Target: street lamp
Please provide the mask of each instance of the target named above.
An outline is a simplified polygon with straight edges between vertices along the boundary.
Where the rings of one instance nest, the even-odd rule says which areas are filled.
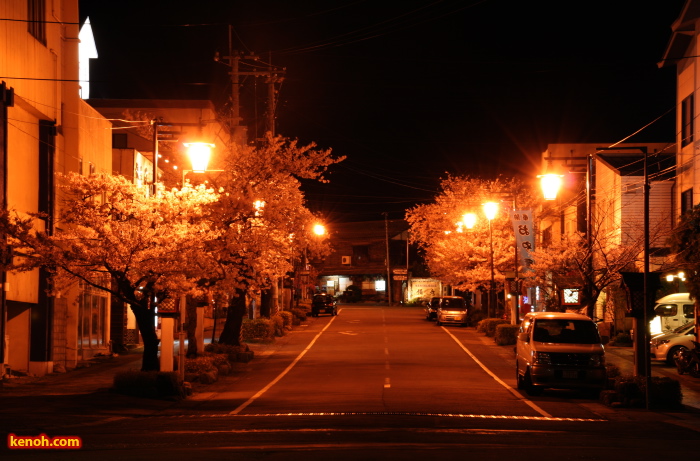
[[[550,173],[543,175],[539,176],[540,178],[543,195],[545,200],[550,201],[556,200],[558,192],[562,185],[562,175]]]
[[[466,213],[463,217],[462,224],[468,229],[473,229],[476,223],[477,219],[477,217],[475,213]]]
[[[192,171],[198,173],[202,173],[206,171],[211,156],[211,152],[215,145],[211,143],[197,142],[190,143],[183,143],[188,150],[188,155],[192,165]]]
[[[492,220],[495,219],[498,209],[498,204],[494,202],[488,202],[483,205],[484,213],[489,223],[490,258],[490,279],[489,296],[488,315],[491,319],[492,307],[495,315],[495,306],[493,306],[493,298],[495,285],[494,272],[494,256],[493,243]]]

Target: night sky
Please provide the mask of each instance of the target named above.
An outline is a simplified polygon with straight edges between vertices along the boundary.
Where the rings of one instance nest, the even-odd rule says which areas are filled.
[[[92,98],[198,98],[222,102],[228,95],[226,67],[213,61],[214,53],[228,54],[228,23],[234,27],[234,49],[255,54],[286,70],[277,111],[277,132],[305,143],[312,141],[349,159],[333,168],[328,185],[306,187],[309,206],[330,221],[383,220],[382,211],[394,218],[402,217],[405,209],[434,197],[445,174],[485,177],[516,174],[536,176],[540,155],[549,143],[587,142],[610,145],[642,129],[630,142],[670,142],[674,141],[675,68],[657,68],[671,35],[671,25],[681,12],[684,0],[589,0],[584,2],[492,0],[352,0],[298,1],[292,0],[214,1],[80,0],[82,21],[89,14],[100,55],[92,67]],[[259,108],[250,103],[242,109],[244,121],[253,121],[264,109],[264,85],[248,80],[244,86],[249,95],[261,94]]]

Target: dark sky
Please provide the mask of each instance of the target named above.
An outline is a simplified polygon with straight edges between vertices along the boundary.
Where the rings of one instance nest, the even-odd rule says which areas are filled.
[[[305,143],[312,141],[349,159],[333,168],[330,185],[308,188],[309,205],[332,221],[382,219],[382,211],[401,218],[405,209],[434,196],[445,173],[486,177],[517,174],[536,175],[539,155],[549,143],[568,142],[614,143],[633,134],[674,107],[675,101],[675,70],[657,68],[671,34],[670,26],[680,13],[684,0],[525,1],[507,0],[310,0],[200,1],[80,0],[82,18],[89,14],[97,42],[99,58],[93,66],[92,98],[209,98],[218,102],[228,95],[226,68],[212,59],[215,51],[227,54],[228,23],[234,27],[233,49],[255,53],[286,70],[277,113],[277,132]],[[631,138],[631,142],[673,142],[675,129],[672,112]],[[250,122],[264,109],[260,107],[244,106],[242,116]],[[256,90],[253,80],[246,81],[246,92],[265,94],[261,79]]]

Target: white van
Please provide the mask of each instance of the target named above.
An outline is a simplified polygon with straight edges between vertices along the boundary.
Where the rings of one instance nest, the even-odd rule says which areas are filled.
[[[690,299],[689,293],[677,293],[663,297],[656,301],[654,309],[654,316],[650,323],[650,334],[654,335],[662,333],[670,332],[694,319],[694,301]]]
[[[605,363],[604,339],[599,334],[596,324],[587,316],[571,313],[547,312],[527,313],[521,324],[521,328],[517,338],[516,353],[516,376],[518,389],[523,389],[530,395],[538,395],[544,388],[584,388],[597,392],[603,389],[607,382]]]

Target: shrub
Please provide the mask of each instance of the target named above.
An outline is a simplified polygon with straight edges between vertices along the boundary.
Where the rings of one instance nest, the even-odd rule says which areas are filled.
[[[274,314],[270,319],[273,325],[274,331],[274,335],[279,337],[284,336],[285,332],[284,322],[284,318],[278,314]]]
[[[620,406],[641,408],[646,406],[645,391],[646,393],[646,377],[621,376],[616,378],[614,386],[615,396],[606,395],[607,401]],[[662,409],[678,409],[682,408],[682,391],[679,381],[666,377],[652,377],[649,393],[649,402],[651,407]]]
[[[204,349],[206,353],[213,354],[225,354],[227,357],[229,362],[233,362],[237,361],[238,355],[240,352],[244,352],[247,350],[247,346],[237,346],[225,344],[218,343],[214,342],[206,345]]]
[[[509,321],[503,319],[487,318],[478,323],[477,327],[477,331],[484,333],[488,336],[491,337],[495,336],[496,328],[499,325],[505,324],[509,324]]]
[[[273,340],[275,333],[275,328],[274,324],[270,319],[264,318],[260,318],[251,320],[248,319],[244,320],[242,327],[243,338],[247,341],[264,341]]]
[[[497,345],[511,345],[516,344],[517,335],[519,330],[519,325],[503,324],[498,324],[495,329],[494,340]]]
[[[292,311],[291,312],[294,316],[294,317],[300,321],[305,321],[307,318],[307,311],[306,309],[298,308],[294,308],[290,310]]]
[[[187,358],[185,362],[185,372],[188,373],[198,374],[203,373],[209,371],[215,367],[214,362],[214,355],[203,355],[195,358]],[[216,355],[220,356],[223,354],[218,354]]]
[[[610,363],[606,363],[606,375],[608,379],[618,378],[622,375],[618,366]]]
[[[632,346],[633,342],[632,338],[631,338],[630,334],[622,332],[621,332],[611,339],[611,345],[620,346]]]
[[[293,320],[294,316],[292,312],[288,311],[281,311],[277,314],[281,316],[283,320],[284,328],[288,330],[291,330],[293,324]]]

